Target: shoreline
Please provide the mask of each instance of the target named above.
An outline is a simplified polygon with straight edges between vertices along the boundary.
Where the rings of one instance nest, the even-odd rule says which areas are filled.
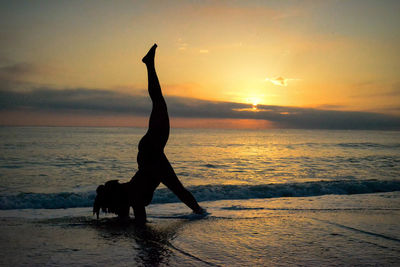
[[[144,227],[139,227],[132,223],[122,223],[111,215],[104,216],[98,221],[92,216],[90,208],[79,208],[60,210],[27,210],[0,212],[1,224],[1,242],[0,257],[4,265],[33,266],[47,265],[51,266],[80,265],[110,265],[123,266],[135,264],[140,265],[218,266],[222,265],[239,266],[264,265],[272,266],[303,265],[309,266],[394,265],[400,263],[400,227],[397,223],[400,219],[400,192],[357,195],[333,195],[314,197],[267,199],[233,200],[224,200],[202,203],[211,215],[203,218],[194,216],[181,203],[161,204],[153,204],[149,206],[149,223]]]

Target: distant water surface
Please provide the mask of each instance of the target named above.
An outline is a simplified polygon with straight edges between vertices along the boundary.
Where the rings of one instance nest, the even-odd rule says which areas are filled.
[[[172,129],[166,153],[182,182],[205,200],[222,199],[216,195],[238,190],[238,196],[232,198],[241,198],[240,194],[262,194],[269,190],[270,195],[279,190],[292,191],[284,194],[294,196],[303,189],[301,196],[308,195],[304,190],[311,190],[310,195],[319,195],[313,191],[320,188],[330,186],[326,192],[334,194],[339,187],[357,187],[346,193],[357,193],[367,187],[373,187],[370,191],[391,191],[389,187],[400,188],[400,133],[388,131],[291,130],[222,130],[200,129]],[[53,193],[60,199],[60,193],[69,193],[86,199],[82,205],[86,207],[93,197],[93,192],[97,185],[111,179],[129,180],[137,169],[136,158],[138,142],[145,132],[144,128],[46,127],[0,127],[0,209],[13,208],[5,202],[17,201],[8,197],[21,193],[32,193],[50,203]],[[19,202],[30,201],[21,197],[29,198],[34,195],[19,195]],[[163,196],[158,196],[158,201],[163,203]],[[371,179],[378,181],[372,185]],[[278,184],[274,186],[264,187],[270,184]],[[391,184],[383,183],[389,180]],[[81,206],[76,203],[71,206]]]

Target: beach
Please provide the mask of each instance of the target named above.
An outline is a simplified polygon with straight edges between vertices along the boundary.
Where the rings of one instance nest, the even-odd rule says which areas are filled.
[[[373,131],[325,131],[279,130],[274,131],[174,130],[167,152],[181,180],[208,212],[206,216],[195,215],[163,185],[155,192],[152,204],[147,207],[148,221],[145,227],[134,224],[132,210],[130,220],[120,221],[114,215],[101,213],[99,221],[91,214],[96,186],[112,178],[128,181],[135,170],[136,145],[144,130],[140,128],[34,128],[12,127],[1,129],[1,138],[0,251],[1,266],[109,266],[337,266],[397,266],[400,262],[400,210],[399,151],[400,141],[397,132]]]
[[[393,193],[349,195],[343,196],[334,195],[315,197],[218,201],[202,203],[210,214],[203,218],[193,214],[181,204],[157,204],[149,206],[149,222],[145,227],[136,225],[131,221],[122,222],[109,215],[97,221],[91,214],[91,209],[81,208],[50,211],[46,210],[32,211],[1,211],[1,257],[2,265],[56,266],[77,265],[82,266],[104,266],[108,265],[121,266],[133,265],[139,266],[322,266],[396,266],[400,261],[400,227],[398,223],[400,216],[400,192]]]
[[[400,266],[400,1],[327,0],[323,1],[262,1],[258,0],[238,1],[20,1],[4,0],[0,7],[0,266],[250,266]]]

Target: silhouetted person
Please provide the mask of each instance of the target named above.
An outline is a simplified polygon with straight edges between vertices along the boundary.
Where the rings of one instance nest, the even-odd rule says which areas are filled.
[[[142,60],[146,64],[148,75],[148,90],[152,103],[152,110],[149,121],[148,131],[141,139],[138,146],[139,150],[137,156],[138,170],[129,182],[120,184],[117,180],[112,180],[107,182],[103,185],[98,186],[93,209],[98,219],[100,208],[105,212],[111,212],[116,214],[120,217],[128,217],[130,208],[133,207],[136,222],[142,223],[146,222],[146,215],[145,206],[149,205],[152,199],[155,190],[161,182],[166,186],[183,202],[196,213],[200,214],[204,212],[190,192],[184,188],[175,173],[164,152],[164,148],[168,140],[170,128],[167,106],[162,94],[154,63],[155,51],[158,45],[154,44]]]

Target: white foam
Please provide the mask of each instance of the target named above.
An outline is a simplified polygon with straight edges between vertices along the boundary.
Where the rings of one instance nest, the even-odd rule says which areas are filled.
[[[342,195],[400,191],[400,181],[385,181],[369,180],[353,181],[344,180],[340,181],[325,181],[298,183],[275,184],[253,185],[211,185],[188,187],[198,201],[211,201],[231,199],[275,198],[284,197],[301,197],[325,195],[331,194]],[[0,210],[21,209],[57,209],[83,207],[88,207],[92,206],[95,196],[95,191],[88,191],[86,192],[67,192],[46,194],[44,193],[22,193],[14,195],[0,196]],[[170,203],[179,202],[178,198],[170,191],[165,188],[156,190],[152,203]]]

